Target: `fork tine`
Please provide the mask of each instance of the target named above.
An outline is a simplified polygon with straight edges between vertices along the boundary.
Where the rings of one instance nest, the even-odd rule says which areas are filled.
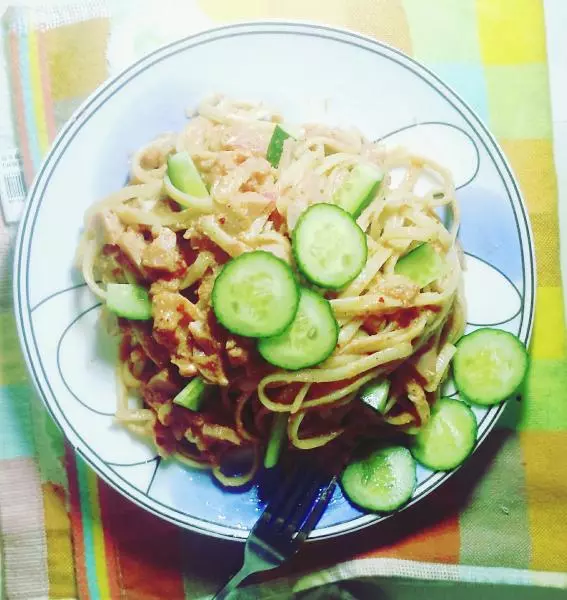
[[[318,474],[312,481],[307,489],[302,493],[301,498],[296,504],[291,507],[292,511],[287,521],[286,527],[291,530],[295,530],[301,524],[315,504],[318,499],[316,494],[317,490],[329,480],[331,476],[326,476],[322,474]]]
[[[312,487],[315,488],[316,478],[315,480],[311,477],[312,473],[308,472],[306,473],[302,473],[296,482],[295,488],[285,501],[285,502],[276,515],[276,521],[280,526],[285,524],[293,515],[297,511],[301,504],[305,502],[305,499],[310,497],[307,494]]]
[[[283,482],[283,487],[277,490],[267,504],[262,515],[264,520],[270,521],[274,515],[278,515],[289,497],[297,487],[297,481],[301,479],[302,475],[298,466],[296,465],[288,476],[284,477]]]
[[[333,476],[331,480],[316,501],[310,514],[300,527],[296,539],[299,543],[306,539],[317,524],[333,494],[336,486],[337,477]]]

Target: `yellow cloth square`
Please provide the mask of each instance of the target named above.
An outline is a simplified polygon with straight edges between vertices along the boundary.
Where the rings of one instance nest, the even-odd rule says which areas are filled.
[[[544,139],[502,140],[500,142],[519,180],[523,195],[528,205],[530,213],[554,212],[557,208],[557,197],[556,176],[553,156],[552,141]]]
[[[565,552],[565,541],[567,537],[567,523],[565,501],[567,497],[567,438],[564,431],[526,431],[521,434],[523,457],[525,463],[528,506],[532,545],[531,568],[562,572],[567,571],[567,552]]]
[[[48,30],[45,35],[47,58],[50,73],[51,89],[52,96],[54,101],[87,95],[107,78],[106,46],[109,29],[109,23],[107,19],[93,19]]]
[[[559,258],[559,232],[557,218],[557,214],[545,213],[536,213],[530,215],[530,219],[534,236],[535,246],[537,261],[537,280],[538,286],[544,287],[549,286],[558,288],[561,284],[561,276]]]
[[[499,138],[518,139],[551,139],[551,118],[548,91],[548,71],[545,63],[528,64],[501,66],[485,66],[485,72],[489,111],[489,123],[493,133]]]
[[[480,60],[480,53],[476,23],[475,0],[404,0],[411,35],[411,39],[415,55],[420,61],[433,62],[470,63],[478,64]]]
[[[562,291],[560,287],[540,287],[537,291],[536,308],[532,348],[532,359],[556,359],[563,358],[566,352],[565,343],[565,323],[563,311],[563,302]]]
[[[409,27],[405,12],[401,0],[358,0],[353,10],[348,12],[344,26],[389,44],[411,55],[413,51]]]
[[[478,27],[482,60],[487,65],[504,65],[537,62],[544,62],[546,58],[543,0],[477,0],[477,11]]]

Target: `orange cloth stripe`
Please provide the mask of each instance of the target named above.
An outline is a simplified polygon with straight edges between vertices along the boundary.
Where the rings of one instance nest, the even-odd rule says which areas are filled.
[[[126,595],[139,600],[156,600],[164,598],[175,600],[185,598],[182,570],[181,530],[155,517],[121,496],[104,483],[100,482],[100,502],[106,528],[112,535],[114,543],[114,556],[118,563],[117,567],[121,577],[120,586]]]

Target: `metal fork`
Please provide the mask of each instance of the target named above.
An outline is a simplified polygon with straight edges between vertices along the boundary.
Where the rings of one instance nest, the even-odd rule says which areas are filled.
[[[333,493],[337,477],[321,470],[314,470],[298,466],[269,503],[251,531],[245,545],[243,566],[215,596],[213,600],[221,600],[226,598],[250,575],[275,568],[298,552],[299,548],[314,528],[321,517]]]

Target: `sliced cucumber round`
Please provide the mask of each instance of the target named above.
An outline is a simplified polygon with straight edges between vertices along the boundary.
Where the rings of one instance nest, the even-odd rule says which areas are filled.
[[[344,492],[352,502],[364,509],[379,512],[388,512],[396,510],[408,501],[412,496],[416,483],[416,467],[415,462],[409,450],[402,446],[388,446],[376,450],[365,459],[354,462],[347,466],[342,475],[341,481]]]
[[[461,401],[449,398],[441,398],[434,405],[431,412],[430,420],[419,431],[415,437],[411,450],[416,460],[425,466],[434,470],[441,471],[451,470],[459,465],[468,457],[475,445],[477,433],[477,422],[474,414],[468,405]]]
[[[490,328],[481,328],[463,337],[458,343],[456,352],[453,360],[453,369],[455,384],[460,393],[468,400],[473,403],[486,406],[496,404],[504,400],[511,395],[518,389],[525,377],[528,366],[528,356],[525,347],[517,337],[510,333],[502,330]]]
[[[299,306],[295,318],[288,329],[278,336],[263,339],[259,341],[258,350],[265,360],[274,365],[289,370],[296,370],[313,366],[323,362],[335,349],[338,339],[339,328],[329,302],[318,294],[305,288],[301,288]]]
[[[367,261],[367,243],[366,236],[351,215],[336,205],[321,203],[312,206],[301,215],[293,232],[292,241],[293,252],[299,268],[308,280],[319,286],[331,289],[340,289],[353,280],[361,271]]]
[[[212,294],[212,305],[216,316],[220,323],[230,331],[239,335],[258,338],[276,335],[284,331],[292,322],[297,311],[299,300],[298,287],[292,271],[286,263],[269,252],[255,251],[243,254],[227,263],[215,281]]]

